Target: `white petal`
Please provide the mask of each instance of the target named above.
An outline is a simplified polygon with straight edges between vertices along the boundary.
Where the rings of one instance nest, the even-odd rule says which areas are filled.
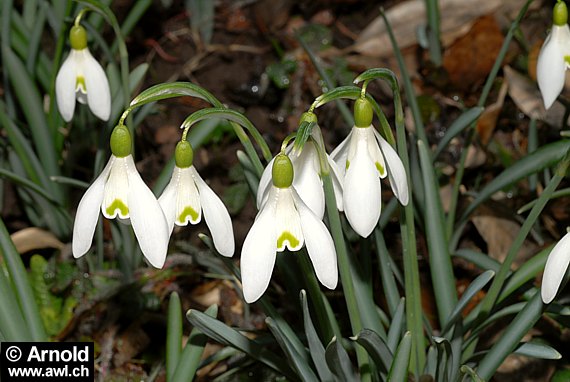
[[[108,180],[105,186],[105,193],[103,202],[101,205],[101,209],[104,216],[109,219],[113,219],[118,216],[121,219],[128,219],[130,216],[129,212],[130,206],[130,202],[128,198],[129,188],[129,184],[127,174],[127,163],[126,158],[131,157],[119,158],[111,155],[112,161]]]
[[[376,137],[379,143],[387,165],[390,185],[395,195],[404,206],[408,204],[409,200],[409,194],[407,176],[402,162],[397,153],[389,143],[376,131]]]
[[[355,151],[355,154],[345,175],[343,186],[343,204],[345,213],[348,220],[353,229],[362,237],[368,237],[377,224],[381,210],[381,187],[377,169],[370,158],[366,141],[360,140]]]
[[[109,119],[111,108],[111,99],[109,83],[106,74],[101,66],[93,57],[87,48],[82,50],[84,56],[83,59],[83,71],[86,87],[88,104],[92,112],[99,118],[105,121]]]
[[[291,159],[294,169],[294,175],[293,186],[306,205],[321,219],[324,217],[325,201],[322,181],[319,174],[320,168],[318,159],[318,155],[313,143],[307,142],[299,156],[292,156]]]
[[[159,203],[162,209],[168,224],[169,232],[172,233],[176,218],[177,204],[177,194],[179,179],[179,168],[175,166],[173,172],[171,179],[168,185],[166,186],[158,200]]]
[[[251,303],[260,298],[268,287],[275,263],[276,255],[276,236],[275,232],[276,206],[276,198],[268,200],[258,214],[254,223],[246,237],[242,247],[241,260],[240,266],[244,297],[246,302]]]
[[[72,50],[63,63],[57,75],[55,87],[56,97],[58,108],[64,120],[68,122],[72,119],[74,112],[76,100],[75,92],[77,79],[76,69],[77,65],[75,50]]]
[[[216,250],[222,255],[228,257],[233,256],[235,249],[235,243],[231,218],[226,207],[218,196],[214,192],[204,181],[193,166],[190,168],[198,189],[202,206],[204,217],[207,225],[210,230]]]
[[[336,203],[338,211],[343,211],[343,181],[342,177],[341,172],[336,162],[333,161],[331,157],[327,155],[327,159],[330,169],[330,173],[333,184],[333,188],[335,195]]]
[[[330,289],[334,289],[337,285],[338,281],[337,258],[333,240],[328,230],[324,224],[303,202],[298,195],[294,194],[296,204],[301,220],[301,225],[307,248],[308,253],[316,273],[317,277],[322,284]]]
[[[130,214],[130,220],[142,252],[151,265],[157,268],[162,268],[166,258],[170,233],[168,229],[168,224],[161,208],[157,200],[152,192],[143,181],[136,169],[132,156],[128,155],[126,158],[129,189],[128,195]]]
[[[292,187],[286,188],[277,188],[272,185],[268,198],[268,202],[272,199],[276,200],[275,222],[274,220],[277,246],[277,251],[281,252],[287,248],[291,251],[296,251],[302,248],[304,244],[304,238],[301,226],[300,217],[295,205],[293,197],[293,191]]]
[[[542,280],[541,293],[542,299],[544,303],[550,303],[555,297],[561,284],[570,262],[570,233],[567,233],[555,246],[550,253],[547,260]]]
[[[79,203],[74,223],[72,241],[72,252],[75,258],[81,257],[88,251],[91,246],[95,229],[99,216],[100,207],[102,203],[104,195],[105,184],[108,178],[114,157],[111,158],[102,172],[91,185],[87,190]]]
[[[202,213],[202,207],[199,192],[195,182],[194,174],[192,170],[193,166],[188,168],[178,169],[177,173],[179,177],[177,190],[176,213],[175,224],[179,226],[187,226],[189,221],[192,224],[196,224],[201,221]]]
[[[564,87],[566,64],[564,58],[565,51],[568,49],[564,47],[564,43],[570,43],[570,41],[565,41],[564,35],[568,33],[568,25],[562,27],[554,25],[549,36],[544,43],[539,54],[537,64],[537,79],[546,110],[550,108]]]
[[[352,130],[345,139],[332,151],[330,155],[331,159],[337,163],[340,174],[344,177],[346,169],[346,164],[349,146],[352,138]]]
[[[262,204],[265,202],[270,186],[272,182],[272,169],[275,158],[273,158],[268,164],[265,168],[260,179],[257,191],[256,202],[258,210],[261,209]]]
[[[355,128],[359,140],[364,140],[367,142],[368,150],[370,156],[377,170],[380,177],[383,178],[387,177],[386,165],[381,151],[376,138],[375,133],[377,133],[376,129],[372,125],[367,128]]]

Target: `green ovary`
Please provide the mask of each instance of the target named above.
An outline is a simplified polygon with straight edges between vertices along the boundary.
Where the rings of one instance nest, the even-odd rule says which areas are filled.
[[[290,247],[296,247],[299,245],[299,241],[293,234],[288,231],[284,231],[281,235],[277,240],[277,248],[282,248],[285,241],[289,241]]]
[[[199,215],[198,214],[194,209],[188,206],[187,206],[179,216],[177,220],[180,224],[182,224],[186,223],[186,220],[189,215],[191,217],[191,221],[195,221],[197,220]]]
[[[117,209],[120,211],[120,215],[123,216],[128,216],[129,212],[129,211],[128,207],[124,204],[124,202],[119,199],[115,199],[106,209],[107,215],[112,216]]]
[[[87,91],[86,89],[85,78],[82,76],[78,76],[76,79],[76,89],[78,89],[80,87],[85,94]]]

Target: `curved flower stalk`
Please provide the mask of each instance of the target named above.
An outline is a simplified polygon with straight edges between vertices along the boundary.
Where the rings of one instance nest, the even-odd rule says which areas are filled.
[[[409,196],[407,180],[405,170],[402,162],[393,148],[376,130],[372,124],[372,109],[367,99],[361,98],[355,102],[355,124],[348,136],[331,154],[332,159],[338,164],[343,182],[343,205],[346,216],[352,228],[362,237],[368,237],[378,222],[381,212],[381,178],[388,176],[393,193],[403,205],[407,205]]]
[[[570,231],[557,243],[550,253],[548,257],[543,275],[541,289],[541,296],[544,303],[550,303],[555,297],[563,280],[569,265],[570,265]]]
[[[131,223],[143,254],[153,267],[159,268],[163,266],[166,258],[169,236],[168,225],[163,212],[157,200],[152,192],[143,181],[135,166],[131,151],[131,138],[127,128],[122,125],[114,128],[110,141],[112,154],[104,170],[87,190],[79,203],[73,228],[72,251],[75,258],[83,256],[90,249],[100,210],[107,219],[117,218]]]
[[[337,260],[333,241],[325,225],[306,204],[299,196],[293,184],[294,174],[293,166],[288,156],[282,153],[275,157],[272,166],[272,182],[267,195],[243,244],[241,258],[241,274],[245,301],[251,303],[260,298],[267,288],[272,274],[277,252],[283,252],[286,248],[292,251],[298,251],[306,244],[308,254],[313,264],[318,279],[327,288],[334,289],[338,281]]]
[[[233,256],[235,249],[235,243],[231,219],[228,210],[220,199],[199,175],[193,164],[193,152],[190,142],[183,140],[177,144],[175,152],[175,165],[170,182],[159,198],[159,203],[163,210],[167,220],[169,233],[172,233],[174,225],[185,226],[189,223],[196,224],[200,222],[203,214],[206,223],[211,232],[214,245],[217,251],[224,256],[229,257]]]
[[[92,56],[87,46],[87,37],[85,29],[81,25],[76,25],[71,28],[70,34],[71,50],[68,56],[63,63],[56,77],[56,94],[57,104],[61,115],[66,122],[71,121],[74,113],[76,100],[83,104],[87,104],[93,113],[99,118],[105,121],[109,119],[111,108],[111,99],[109,83],[106,75],[102,67]]]
[[[325,209],[325,198],[322,179],[321,178],[321,168],[318,150],[316,145],[324,147],[320,131],[317,127],[313,129],[311,136],[313,139],[306,142],[301,151],[295,150],[292,143],[286,147],[285,152],[289,157],[292,163],[294,172],[293,186],[297,191],[300,197],[307,206],[321,219],[323,218]],[[328,165],[331,170],[331,175],[337,206],[340,211],[343,211],[342,196],[342,189],[341,172],[337,165],[327,153],[326,155]],[[269,194],[272,168],[275,158],[273,158],[265,168],[259,183],[257,194],[257,207],[260,208],[266,200]]]
[[[565,75],[566,69],[570,67],[570,29],[567,23],[568,16],[568,12],[565,2],[559,0],[555,6],[553,12],[553,26],[540,51],[537,63],[537,80],[543,99],[545,108],[549,109],[563,89],[565,81]]]

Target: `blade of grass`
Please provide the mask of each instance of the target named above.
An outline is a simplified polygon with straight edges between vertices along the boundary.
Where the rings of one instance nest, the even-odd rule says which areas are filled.
[[[438,144],[433,156],[434,159],[438,157],[450,141],[477,120],[484,110],[484,107],[474,107],[463,112],[451,125],[447,130],[445,134]]]
[[[393,360],[393,355],[391,350],[380,336],[372,330],[364,329],[355,337],[351,339],[355,340],[360,345],[364,347],[375,363],[379,371],[387,374]]]
[[[409,366],[411,349],[412,345],[412,336],[410,332],[406,332],[397,348],[394,359],[392,363],[388,377],[388,380],[392,382],[404,382],[408,380],[408,370]]]
[[[374,232],[374,237],[376,245],[376,252],[378,257],[381,279],[385,296],[388,306],[390,314],[393,318],[401,298],[395,279],[393,270],[392,268],[393,262],[389,255],[382,231],[377,227]]]

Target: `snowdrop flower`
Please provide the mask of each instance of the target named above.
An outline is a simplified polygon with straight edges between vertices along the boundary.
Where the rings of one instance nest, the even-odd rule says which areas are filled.
[[[191,145],[187,140],[182,140],[177,145],[175,151],[175,167],[170,181],[160,197],[159,202],[167,218],[169,233],[171,233],[175,224],[179,226],[185,226],[189,223],[196,224],[200,222],[203,214],[207,225],[211,232],[215,248],[221,255],[229,257],[233,256],[235,248],[234,235],[230,216],[226,208],[220,199],[199,175],[193,164],[193,150]]]
[[[289,155],[293,166],[294,174],[293,186],[297,191],[300,197],[307,206],[321,219],[323,218],[325,209],[325,198],[321,176],[321,169],[318,151],[316,145],[325,148],[319,128],[315,127],[312,132],[312,140],[308,140],[300,152],[293,149],[293,144],[288,145],[284,152]],[[257,207],[260,208],[267,198],[270,190],[272,168],[275,158],[269,162],[265,169],[260,180],[257,193]],[[326,154],[333,185],[337,207],[341,211],[343,210],[342,201],[342,185],[340,171],[336,163]],[[312,119],[316,122],[316,116],[312,113],[304,113],[302,120],[307,118]]]
[[[545,108],[549,109],[563,89],[565,81],[565,71],[570,65],[570,30],[567,23],[568,15],[566,4],[559,0],[555,6],[553,12],[553,26],[540,51],[537,64],[537,80],[543,99]]]
[[[112,154],[109,161],[100,175],[87,190],[80,202],[77,211],[73,230],[72,251],[75,258],[83,256],[90,249],[100,210],[107,219],[117,218],[131,223],[143,254],[153,267],[161,268],[165,261],[169,238],[168,224],[159,203],[152,192],[143,181],[136,168],[131,153],[131,138],[128,129],[123,125],[115,127],[111,136],[110,143]]]
[[[308,254],[313,264],[317,277],[322,284],[330,289],[335,289],[338,279],[336,254],[333,241],[325,225],[306,204],[299,196],[293,185],[294,171],[291,161],[288,156],[282,153],[275,157],[272,167],[272,183],[269,189],[268,194],[257,215],[256,219],[243,244],[241,258],[241,274],[245,301],[251,303],[260,298],[268,286],[276,259],[276,252],[282,252],[287,248],[291,251],[298,251],[306,244]]]
[[[87,104],[93,113],[99,118],[105,121],[109,119],[111,108],[111,98],[109,84],[108,80],[104,71],[100,64],[93,58],[87,46],[87,37],[85,29],[81,25],[76,25],[71,28],[70,35],[71,51],[63,63],[56,77],[56,97],[59,110],[64,120],[68,122],[72,119],[74,112],[76,99],[83,104]]]
[[[331,157],[335,160],[339,167],[343,178],[343,205],[346,216],[352,228],[362,237],[368,237],[378,223],[381,211],[381,178],[389,177],[391,187],[395,195],[404,206],[408,204],[408,186],[406,173],[403,165],[395,150],[376,130],[371,124],[373,112],[370,103],[365,99],[358,99],[355,104],[355,125],[346,139],[331,153]]]
[[[570,263],[570,231],[557,243],[550,253],[548,257],[542,279],[541,296],[544,303],[550,303],[555,298]]]

